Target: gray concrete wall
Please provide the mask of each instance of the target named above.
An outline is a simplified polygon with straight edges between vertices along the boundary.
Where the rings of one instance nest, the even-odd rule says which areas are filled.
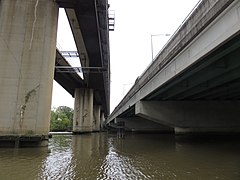
[[[100,130],[103,130],[104,126],[105,120],[104,112],[101,112],[100,121]]]
[[[91,89],[76,89],[75,92],[75,98],[74,109],[73,128],[73,132],[76,133],[81,133],[92,132],[93,128],[93,90]]]
[[[93,108],[93,131],[97,132],[100,131],[100,114],[101,106],[99,105],[94,105]]]
[[[57,20],[58,20],[58,5],[52,0],[1,0],[0,3],[0,134],[48,134],[49,129],[50,113],[54,67],[56,48]]]
[[[240,130],[240,119],[239,121],[240,113],[240,101],[183,101],[163,101],[165,102],[157,101],[141,101],[136,104],[135,115],[172,127],[177,129],[175,130],[181,132],[199,131],[217,131],[232,131]]]
[[[116,123],[119,122],[124,122],[125,124],[125,130],[129,131],[138,132],[157,132],[166,133],[170,133],[174,132],[174,129],[170,127],[165,126],[155,122],[151,121],[150,120],[139,117],[130,117],[126,118],[116,118]]]

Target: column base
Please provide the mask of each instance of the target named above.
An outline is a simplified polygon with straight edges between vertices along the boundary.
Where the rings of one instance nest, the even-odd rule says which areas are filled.
[[[48,142],[49,136],[47,135],[0,135],[0,147],[18,148],[27,147],[44,147],[48,146]]]
[[[90,133],[94,130],[92,130],[92,126],[75,126],[73,129],[72,133],[75,134],[79,134]]]
[[[92,133],[98,133],[102,131],[99,130],[93,130]]]

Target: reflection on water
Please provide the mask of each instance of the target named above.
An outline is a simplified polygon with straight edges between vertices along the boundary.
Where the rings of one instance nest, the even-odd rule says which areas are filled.
[[[5,149],[1,148],[0,151],[0,179],[7,180],[22,179],[26,179],[26,180],[35,178],[41,170],[42,163],[47,157],[47,149],[45,148],[33,149]]]
[[[42,161],[42,166],[38,175],[39,179],[44,179],[47,177],[50,179],[62,179],[60,178],[64,177],[67,179],[74,179],[74,174],[75,176],[74,170],[75,162],[74,164],[72,149],[71,144],[72,146],[72,136],[71,136],[65,135],[67,136],[56,136],[50,141],[49,146],[49,152],[50,152],[46,159]]]
[[[134,166],[133,158],[126,156],[117,150],[114,146],[114,140],[113,138],[109,138],[108,143],[108,153],[101,167],[101,169],[102,175],[98,178],[103,179],[146,179],[147,177],[142,173],[140,169]],[[121,147],[122,145],[122,140],[124,139],[114,139],[117,140],[120,145]]]
[[[123,139],[119,139],[114,135],[108,135],[104,133],[95,134],[88,134],[76,136],[68,135],[54,135],[50,141],[49,148],[0,149],[0,179],[8,180],[21,179],[25,180],[30,179],[88,179],[92,180],[99,179],[112,179],[116,180],[124,179],[128,180],[133,179],[187,180],[210,180],[214,179],[231,180],[240,180],[240,143],[239,139],[231,139],[224,140],[218,137],[218,141],[209,138],[201,140],[197,139],[187,140],[176,140],[175,136],[164,135],[144,134],[128,135]]]

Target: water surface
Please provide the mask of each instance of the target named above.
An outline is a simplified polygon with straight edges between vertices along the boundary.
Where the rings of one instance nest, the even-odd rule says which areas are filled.
[[[170,135],[150,134],[127,134],[124,139],[117,138],[117,135],[109,135],[105,133],[95,133],[75,136],[73,135],[54,135],[50,140],[48,148],[30,148],[14,149],[0,148],[0,179],[12,180],[45,179],[87,179],[91,180],[100,179],[112,179],[116,180],[124,179],[128,180],[132,179],[181,180],[210,180],[214,179],[231,180],[240,180],[240,141],[238,137],[234,139],[230,138],[223,139],[222,137],[218,138],[190,139],[192,140],[180,139]]]

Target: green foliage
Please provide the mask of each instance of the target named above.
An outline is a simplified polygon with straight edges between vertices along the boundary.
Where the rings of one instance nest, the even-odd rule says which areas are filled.
[[[51,111],[50,129],[52,131],[70,131],[72,130],[73,118],[73,109],[70,108],[66,106],[60,106],[56,109]]]

